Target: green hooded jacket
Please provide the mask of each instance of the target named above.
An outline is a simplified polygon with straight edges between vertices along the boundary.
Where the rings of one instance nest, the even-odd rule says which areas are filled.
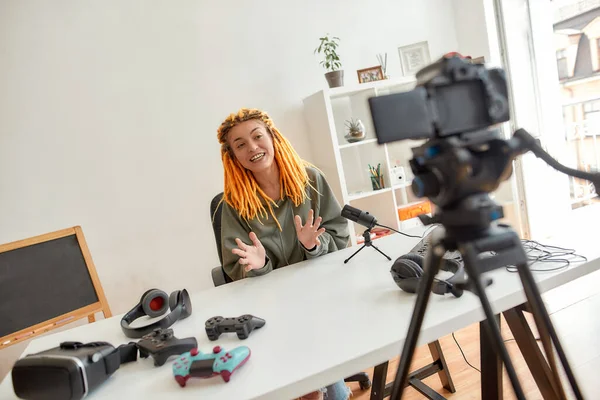
[[[222,210],[221,230],[223,267],[225,272],[234,280],[264,275],[275,269],[280,268],[347,247],[349,240],[348,221],[341,216],[341,208],[324,176],[317,169],[306,167],[311,184],[316,190],[308,186],[307,190],[308,198],[297,208],[289,198],[280,199],[274,209],[274,213],[282,228],[281,232],[271,215],[265,218],[246,221],[239,216],[238,212],[223,201]],[[245,272],[243,265],[239,264],[239,256],[232,253],[232,249],[237,248],[236,238],[247,244],[251,244],[248,234],[252,231],[256,234],[266,251],[266,257],[265,264],[262,268]],[[314,210],[314,218],[322,217],[321,226],[327,230],[318,237],[321,243],[317,248],[310,251],[304,248],[297,238],[294,222],[294,216],[299,215],[305,224],[310,208]]]

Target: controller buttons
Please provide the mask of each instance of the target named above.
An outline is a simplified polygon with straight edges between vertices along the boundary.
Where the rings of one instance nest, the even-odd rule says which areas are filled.
[[[220,353],[222,350],[223,349],[219,346],[215,346],[213,349],[213,353],[216,354]]]
[[[191,350],[190,353],[191,356],[195,356],[198,355],[199,352],[197,348],[195,348]]]

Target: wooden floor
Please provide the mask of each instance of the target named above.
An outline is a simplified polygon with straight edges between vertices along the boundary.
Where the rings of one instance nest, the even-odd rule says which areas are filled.
[[[598,370],[600,364],[600,274],[596,273],[548,293],[544,298],[565,351],[586,399],[600,399],[600,381]],[[480,399],[480,373],[467,365],[452,337],[447,335],[440,341],[456,390],[454,394],[448,392],[443,388],[437,374],[428,378],[424,382],[448,399]],[[514,340],[505,343],[512,359],[527,399],[543,399]],[[454,333],[463,350],[468,361],[476,367],[480,368],[479,349],[479,325],[475,324]],[[421,346],[416,353],[411,371],[432,362],[427,346]],[[356,383],[348,383],[354,394],[352,400],[369,400],[370,391],[361,391]],[[516,398],[505,370],[504,377],[504,399]],[[422,395],[410,387],[404,391],[403,399],[423,399]],[[393,381],[398,363],[398,357],[390,362],[388,370],[388,382]],[[513,337],[503,319],[502,332],[505,340]],[[533,330],[537,334],[532,318],[528,318]],[[365,371],[372,377],[373,369]]]

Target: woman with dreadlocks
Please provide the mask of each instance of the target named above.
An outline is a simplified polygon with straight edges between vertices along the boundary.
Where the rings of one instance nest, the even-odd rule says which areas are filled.
[[[324,177],[318,170],[300,158],[287,139],[283,137],[266,113],[256,109],[242,109],[225,119],[218,130],[218,137],[224,169],[224,189],[221,226],[223,267],[226,273],[234,280],[264,275],[276,269],[347,247],[349,239],[347,222],[341,215],[341,208]],[[305,399],[323,399],[323,391],[327,400],[346,400],[351,392],[342,381],[322,390],[306,395]]]

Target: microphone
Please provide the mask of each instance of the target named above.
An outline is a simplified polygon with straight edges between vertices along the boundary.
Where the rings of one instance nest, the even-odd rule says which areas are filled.
[[[407,234],[385,225],[379,224],[376,218],[372,215],[368,213],[356,208],[349,205],[345,205],[341,212],[341,216],[347,219],[366,227],[370,231],[373,227],[377,226],[388,229],[395,232],[408,237],[417,238],[423,238],[420,236],[416,236]]]
[[[341,212],[341,216],[347,219],[357,223],[370,229],[377,225],[377,221],[375,217],[371,215],[367,212],[362,211],[349,205],[345,205]]]

